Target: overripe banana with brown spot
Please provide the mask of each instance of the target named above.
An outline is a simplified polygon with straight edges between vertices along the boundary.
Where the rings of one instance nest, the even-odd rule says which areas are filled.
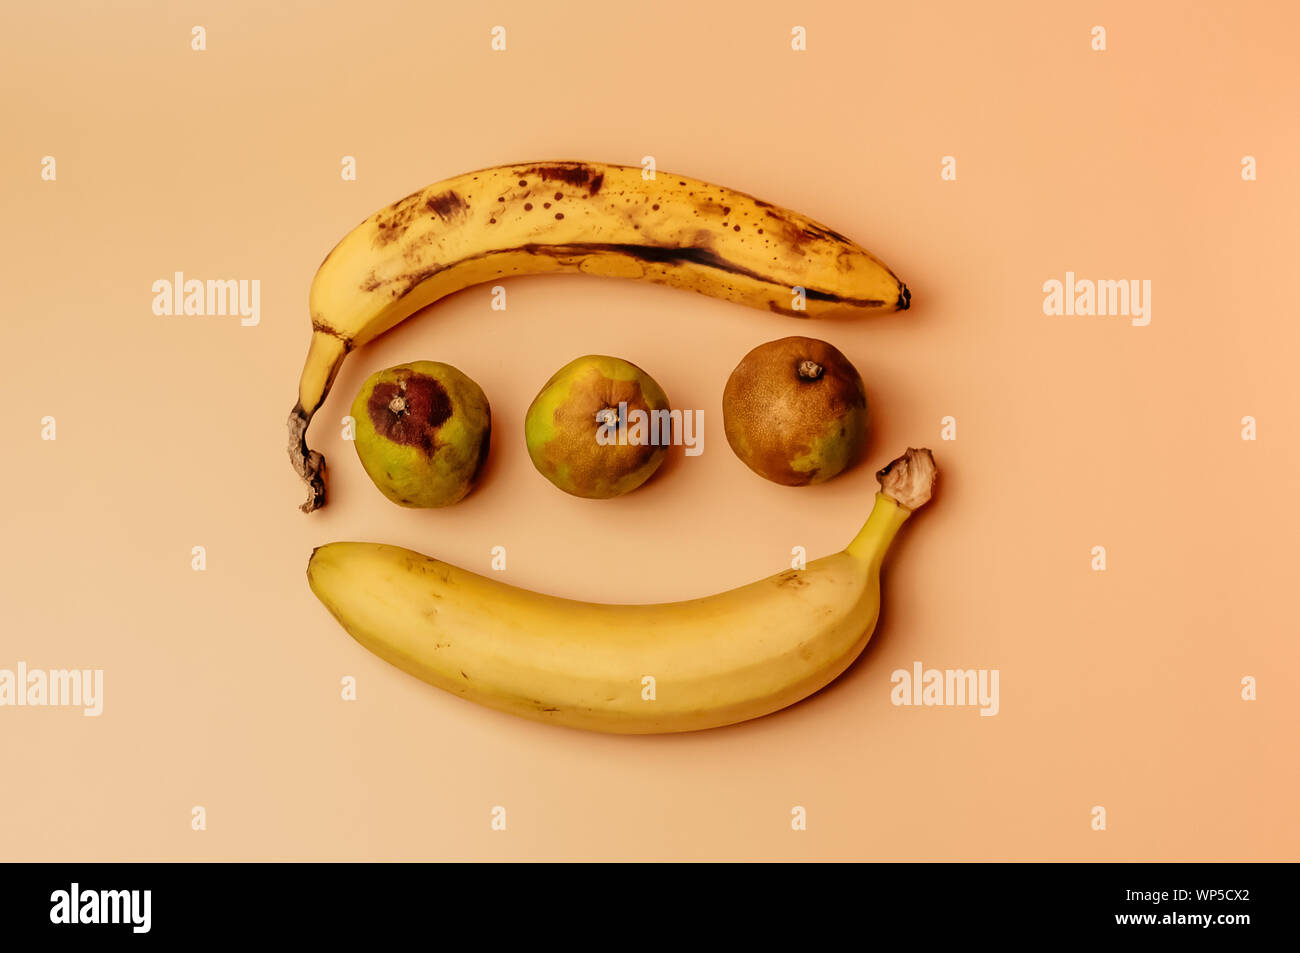
[[[304,512],[325,504],[324,458],[306,446],[305,433],[347,354],[442,297],[472,285],[515,275],[562,272],[645,279],[796,317],[811,317],[839,311],[866,313],[907,309],[911,297],[905,285],[882,263],[846,237],[802,215],[727,188],[664,172],[647,180],[641,168],[568,160],[531,162],[479,170],[431,185],[373,214],[343,238],[321,264],[310,290],[312,337],[296,403],[289,417],[289,454],[310,489]],[[792,308],[795,287],[802,288],[806,311]]]

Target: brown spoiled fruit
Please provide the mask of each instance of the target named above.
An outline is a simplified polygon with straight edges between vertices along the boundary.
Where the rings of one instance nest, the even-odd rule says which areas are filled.
[[[624,360],[606,355],[587,355],[569,362],[548,380],[525,414],[525,438],[529,454],[537,470],[565,493],[589,499],[608,499],[633,491],[651,477],[664,460],[671,435],[668,422],[671,407],[661,387],[644,370]],[[654,428],[643,426],[653,415],[660,421]]]
[[[865,389],[859,372],[839,350],[823,340],[793,336],[762,344],[748,353],[728,378],[723,397],[724,429],[728,442],[739,458],[757,474],[779,484],[795,486],[821,483],[841,473],[856,460],[867,438],[867,411]]]
[[[450,364],[420,361],[385,369],[368,378],[350,409],[356,425],[355,443],[362,465],[379,490],[393,502],[410,507],[442,507],[459,501],[473,489],[489,451],[491,414],[487,399],[476,383]]]

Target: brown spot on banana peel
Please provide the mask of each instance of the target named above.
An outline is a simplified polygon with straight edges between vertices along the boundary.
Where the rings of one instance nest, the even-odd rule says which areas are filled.
[[[846,244],[851,244],[850,239],[838,232],[815,223],[810,223],[802,228],[805,236],[810,238],[836,242]]]
[[[577,242],[561,244],[532,243],[465,257],[450,265],[439,265],[400,274],[390,279],[380,279],[373,271],[360,286],[363,291],[374,292],[385,286],[392,289],[394,298],[405,296],[425,280],[450,267],[496,254],[525,253],[556,258],[581,257],[598,253],[621,254],[646,263],[693,264],[747,277],[766,284],[779,284],[770,277],[730,261],[710,249],[697,246],[665,246],[621,243]],[[884,307],[886,302],[879,299],[855,298],[813,288],[804,288],[805,297],[812,300],[864,308]],[[768,307],[781,313],[794,313],[780,310],[773,302]]]
[[[779,242],[785,245],[794,253],[803,255],[805,246],[808,242],[819,240],[820,236],[804,225],[791,221],[778,211],[769,210],[764,214],[779,226],[780,237]]]
[[[802,588],[808,585],[807,581],[798,570],[787,570],[779,575],[776,579],[776,582],[779,587]]]
[[[585,188],[588,195],[596,195],[603,185],[604,173],[596,170],[584,163],[575,161],[568,163],[553,163],[534,166],[519,172],[520,175],[538,175],[543,182],[554,181],[561,181],[577,188]]]
[[[314,318],[312,322],[312,330],[338,339],[343,343],[346,353],[350,352],[353,348],[353,341],[352,337],[343,333],[319,320]]]
[[[458,193],[453,190],[448,191],[428,198],[425,203],[426,208],[435,213],[441,220],[446,221],[456,215],[462,215],[468,210],[468,206]]]
[[[385,247],[403,236],[418,213],[426,191],[422,188],[374,214],[376,229],[373,244],[377,247]]]

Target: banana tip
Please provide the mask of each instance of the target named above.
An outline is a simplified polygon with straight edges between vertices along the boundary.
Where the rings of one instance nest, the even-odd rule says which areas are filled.
[[[937,475],[937,470],[931,450],[925,448],[919,449],[908,448],[905,454],[893,461],[877,473],[882,492],[910,511],[917,509],[930,500]]]
[[[323,455],[307,447],[305,436],[312,414],[304,410],[299,401],[291,411],[288,418],[288,453],[294,468],[307,486],[308,493],[306,501],[299,507],[303,512],[310,513],[324,506],[326,497],[325,478],[325,461]]]
[[[906,285],[902,283],[901,288],[896,304],[896,310],[902,311],[910,309],[911,295],[910,291]]]

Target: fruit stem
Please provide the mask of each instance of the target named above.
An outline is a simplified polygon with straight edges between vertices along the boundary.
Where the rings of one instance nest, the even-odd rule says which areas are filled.
[[[305,512],[310,513],[324,505],[326,498],[324,456],[306,446],[306,432],[313,416],[328,393],[350,346],[348,342],[337,336],[314,330],[299,387],[299,399],[288,416],[288,453],[295,470],[307,485],[308,490],[307,501],[299,507]]]
[[[797,370],[799,377],[805,380],[816,380],[821,377],[824,369],[821,365],[810,359],[806,359],[799,362]]]
[[[876,494],[875,503],[867,520],[855,538],[850,542],[845,551],[859,559],[865,560],[878,567],[898,531],[912,513],[882,491]]]
[[[867,560],[878,567],[895,535],[913,511],[929,501],[937,473],[931,452],[927,449],[916,450],[909,448],[903,456],[895,460],[876,474],[882,488],[876,495],[873,508],[865,524],[845,551],[858,558]]]
[[[304,512],[310,513],[324,505],[326,495],[325,484],[325,461],[323,455],[307,446],[305,436],[312,414],[298,404],[291,410],[288,420],[288,452],[295,470],[307,485],[308,491],[307,500],[299,508]]]

